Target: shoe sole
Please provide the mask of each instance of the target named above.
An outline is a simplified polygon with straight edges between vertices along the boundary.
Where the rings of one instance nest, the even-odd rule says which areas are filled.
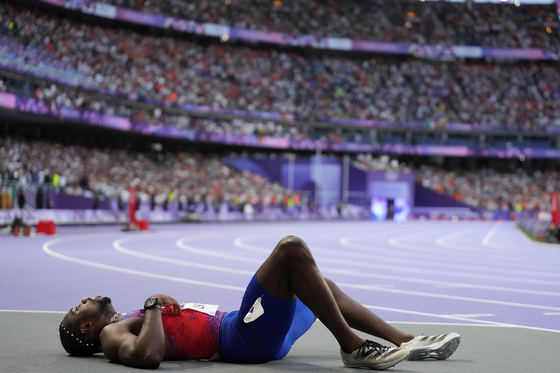
[[[391,367],[393,367],[397,364],[407,359],[408,355],[409,354],[406,354],[395,360],[373,366],[366,364],[350,364],[345,361],[344,362],[345,367],[352,368],[368,368],[374,370],[385,370]]]
[[[453,336],[451,334],[449,339],[444,339],[444,340],[431,345],[418,347],[411,349],[407,359],[410,361],[417,360],[421,360],[425,359],[432,358],[440,360],[444,360],[450,357],[457,349],[460,343],[460,336],[456,334]]]

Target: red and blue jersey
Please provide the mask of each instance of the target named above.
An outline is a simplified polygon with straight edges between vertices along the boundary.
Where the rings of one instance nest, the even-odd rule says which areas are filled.
[[[218,341],[221,322],[225,313],[217,310],[214,316],[201,312],[190,309],[183,309],[180,316],[179,314],[173,315],[173,307],[169,306],[162,309],[162,319],[165,337],[174,352],[177,359],[194,359],[209,358],[218,352],[219,343]],[[144,318],[145,314],[140,309],[126,314],[120,321],[133,317],[137,317]]]

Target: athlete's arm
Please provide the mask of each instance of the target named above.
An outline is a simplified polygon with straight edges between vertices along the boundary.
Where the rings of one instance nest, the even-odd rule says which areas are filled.
[[[101,333],[100,338],[103,351],[106,357],[113,362],[119,362],[127,366],[148,369],[157,369],[165,357],[165,339],[160,308],[146,310],[144,320],[125,320],[125,322],[106,326]],[[142,322],[141,330],[138,336],[132,333],[131,329],[134,325],[134,322]]]
[[[125,365],[138,368],[153,369],[158,368],[165,356],[166,348],[164,331],[160,309],[156,307],[145,311],[145,316],[143,320],[126,320],[123,322],[106,326],[102,331],[100,337],[103,351],[107,358],[115,362],[119,362]],[[164,307],[169,306],[173,306],[173,314],[182,313],[179,304],[174,298],[167,295],[159,294],[153,295],[161,302]],[[133,334],[132,330],[137,322],[141,322],[141,328],[139,334],[136,330]]]

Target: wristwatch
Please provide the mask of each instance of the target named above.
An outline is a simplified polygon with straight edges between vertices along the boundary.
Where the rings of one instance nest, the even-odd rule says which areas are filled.
[[[157,307],[161,310],[162,306],[161,302],[155,297],[149,297],[145,302],[143,310],[144,313],[147,310]]]

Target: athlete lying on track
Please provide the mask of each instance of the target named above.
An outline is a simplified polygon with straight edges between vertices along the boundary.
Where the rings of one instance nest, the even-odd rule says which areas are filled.
[[[306,332],[318,317],[339,343],[342,360],[345,366],[384,370],[404,360],[418,360],[427,358],[446,359],[457,349],[461,337],[455,333],[436,336],[416,336],[399,331],[347,296],[330,280],[323,278],[307,245],[299,237],[289,236],[283,238],[258,270],[246,289],[239,311],[225,313],[207,305],[181,305],[170,296],[158,294],[147,299],[143,309],[125,314],[116,312],[109,298],[100,296],[84,299],[67,313],[59,327],[62,345],[70,355],[87,356],[101,351],[111,361],[138,368],[157,368],[163,360],[212,358],[219,355],[224,361],[236,363],[260,363],[282,358],[287,355],[293,343]],[[386,340],[399,347],[387,347],[359,337],[351,328]]]

